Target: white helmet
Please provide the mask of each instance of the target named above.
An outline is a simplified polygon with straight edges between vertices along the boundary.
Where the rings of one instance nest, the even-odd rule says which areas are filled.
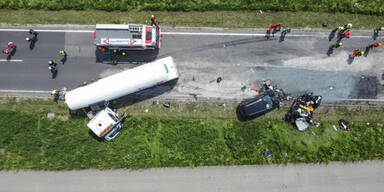
[[[30,41],[31,39],[28,37],[26,37],[26,41]]]
[[[49,64],[53,64],[53,61],[51,60],[47,63]]]

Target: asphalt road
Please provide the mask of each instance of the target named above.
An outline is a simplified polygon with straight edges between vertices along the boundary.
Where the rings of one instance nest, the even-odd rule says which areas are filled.
[[[328,165],[306,164],[275,166],[255,166],[221,167],[178,168],[170,168],[139,170],[91,170],[48,172],[36,171],[0,172],[0,192],[42,192],[61,191],[65,192],[69,191],[73,192],[77,191],[81,192],[114,191],[135,191],[178,192],[182,191],[187,192],[201,191],[218,192],[230,192],[237,191],[246,192],[250,191],[291,192],[328,192],[332,191],[343,192],[382,192],[384,188],[384,162],[380,161],[368,161],[360,163],[331,163]]]
[[[213,35],[207,34],[175,34],[170,31],[164,35],[158,58],[173,56],[178,66],[180,78],[176,86],[171,92],[163,94],[164,97],[188,96],[195,93],[199,97],[229,99],[241,99],[256,94],[248,89],[241,91],[241,86],[257,87],[262,79],[270,79],[288,92],[294,95],[306,91],[312,91],[323,96],[326,102],[355,98],[366,99],[384,99],[383,89],[379,82],[384,69],[380,58],[384,51],[382,47],[370,51],[368,57],[357,58],[349,65],[348,60],[348,54],[351,54],[354,48],[364,47],[374,42],[368,33],[343,40],[344,46],[335,50],[331,56],[326,55],[329,45],[334,44],[335,40],[328,42],[328,33],[297,33],[293,30],[283,42],[279,42],[279,38],[275,37],[268,40],[261,34],[252,34],[248,35],[219,33]],[[108,64],[96,63],[95,50],[92,33],[74,30],[54,32],[40,31],[35,48],[30,50],[27,43],[24,39],[28,36],[28,32],[18,31],[5,31],[0,28],[0,48],[5,49],[7,41],[14,41],[18,47],[17,51],[10,62],[6,62],[4,53],[0,57],[0,90],[39,90],[48,91],[54,88],[66,87],[72,89],[78,86],[85,80],[92,78],[100,78],[137,65],[125,63],[114,66]],[[59,50],[63,48],[68,52],[68,60],[64,65],[60,64],[57,79],[50,79],[47,62],[51,59],[60,60]],[[224,79],[219,83],[215,83],[218,76]],[[127,54],[136,56],[137,52],[132,52]],[[362,75],[369,78],[361,79]],[[216,32],[209,29],[209,33]],[[13,61],[22,60],[22,62],[12,62]]]

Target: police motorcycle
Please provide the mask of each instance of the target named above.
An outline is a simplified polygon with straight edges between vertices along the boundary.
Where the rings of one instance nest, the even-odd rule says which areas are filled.
[[[321,124],[312,119],[313,115],[313,112],[318,108],[321,103],[322,99],[322,96],[314,96],[312,92],[308,93],[306,93],[300,96],[296,99],[293,102],[291,106],[289,111],[285,114],[284,119],[284,121],[291,123],[300,131],[304,131],[309,128],[310,125],[314,125],[318,127]]]

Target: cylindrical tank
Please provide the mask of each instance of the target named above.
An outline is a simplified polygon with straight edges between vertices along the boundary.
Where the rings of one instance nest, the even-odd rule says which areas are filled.
[[[172,57],[165,57],[167,58],[160,59],[153,62],[142,65],[104,78],[85,86],[77,88],[66,93],[65,98],[66,103],[71,110],[75,110],[90,106],[94,104],[110,101],[129,94],[151,87],[167,82],[174,79],[178,78],[178,74],[174,63]]]

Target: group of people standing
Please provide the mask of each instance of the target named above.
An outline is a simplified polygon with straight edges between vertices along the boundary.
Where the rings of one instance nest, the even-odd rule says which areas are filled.
[[[38,35],[40,34],[33,29],[29,29],[28,34],[29,32],[29,37],[28,35],[25,39],[29,44],[30,51],[31,50],[33,50],[35,46],[35,44],[38,40]],[[17,46],[16,45],[14,42],[8,42],[7,46],[9,47],[7,48],[2,50],[2,53],[6,55],[7,55],[7,60],[11,60],[12,56],[14,56],[15,55]],[[55,60],[52,60],[48,61],[49,68],[48,66],[48,68],[52,75],[52,79],[56,78],[58,70],[58,66],[56,61]],[[64,50],[60,50],[59,53],[62,57],[61,61],[63,65],[67,60],[67,54]]]
[[[335,35],[336,31],[338,33],[337,35],[337,39],[336,44],[332,44],[329,48],[328,53],[327,52],[328,56],[334,51],[332,50],[340,47],[344,44],[340,41],[344,38],[350,38],[350,31],[352,28],[352,24],[350,24],[350,23],[343,26],[340,26],[332,30],[331,34],[329,36],[329,41],[331,41]],[[355,57],[359,57],[363,55],[367,56],[370,50],[370,49],[382,46],[382,42],[373,42],[375,43],[369,45],[365,47],[364,51],[363,48],[358,48],[354,49],[352,54],[348,56],[353,60]],[[382,28],[375,28],[374,31],[373,39],[376,40],[380,31],[384,31],[384,27],[380,27]]]

